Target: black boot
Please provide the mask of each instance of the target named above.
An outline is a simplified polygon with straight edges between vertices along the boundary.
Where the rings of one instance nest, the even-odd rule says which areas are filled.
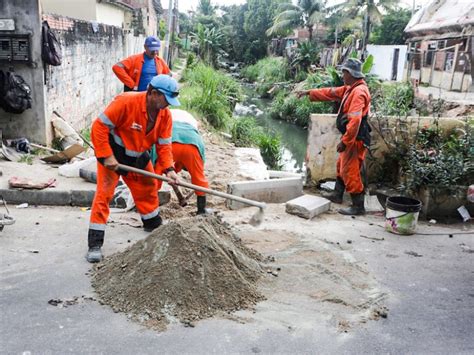
[[[160,215],[158,213],[158,215],[152,218],[144,220],[145,219],[142,219],[144,230],[147,232],[151,232],[155,229],[162,225],[162,219]]]
[[[342,203],[345,189],[345,186],[343,181],[341,177],[337,177],[334,191],[330,192],[321,191],[322,198],[323,197],[327,199],[334,203],[338,203],[338,204]]]
[[[105,232],[91,229],[89,229],[88,234],[88,251],[86,255],[86,260],[91,263],[96,263],[101,261],[103,257],[101,249],[102,245],[103,245]]]
[[[366,213],[364,205],[365,199],[365,194],[363,191],[362,193],[356,194],[351,194],[352,204],[352,206],[343,209],[339,209],[338,212],[344,215],[363,215]]]
[[[204,215],[212,213],[206,208],[206,196],[197,196],[197,215]]]

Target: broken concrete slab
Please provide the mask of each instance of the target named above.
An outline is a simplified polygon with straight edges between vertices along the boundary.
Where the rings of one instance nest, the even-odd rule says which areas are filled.
[[[293,177],[291,178],[275,179],[255,181],[248,181],[232,182],[228,184],[228,193],[260,202],[273,203],[283,203],[302,195],[303,193],[303,185],[301,177]],[[245,204],[231,200],[227,200],[227,206],[231,209],[237,209],[248,206]]]
[[[325,198],[317,196],[309,195],[303,195],[286,203],[286,212],[292,214],[308,219],[311,219],[316,216],[329,210],[331,202]]]

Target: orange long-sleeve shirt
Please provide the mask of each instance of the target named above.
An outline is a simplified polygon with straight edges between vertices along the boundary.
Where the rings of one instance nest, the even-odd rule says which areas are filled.
[[[111,102],[104,112],[99,115],[92,125],[91,136],[97,158],[105,158],[113,154],[109,141],[109,134],[112,134],[115,143],[125,148],[125,155],[132,157],[137,157],[151,148],[153,144],[156,144],[158,158],[157,162],[161,167],[168,168],[173,166],[173,160],[171,147],[172,125],[172,121],[171,114],[168,108],[161,109],[156,119],[155,125],[147,135],[146,131],[148,116],[146,108],[146,92],[128,92],[119,95]]]
[[[342,136],[341,141],[347,146],[355,143],[362,117],[369,114],[371,98],[367,85],[363,79],[358,79],[353,85],[329,88],[316,89],[310,90],[309,97],[311,101],[341,101],[345,100],[343,107],[340,108],[340,112],[346,115],[348,119],[346,130],[346,133]]]
[[[112,66],[112,69],[115,74],[125,85],[131,89],[139,85],[142,69],[144,62],[144,53],[140,53],[126,58]],[[159,57],[155,57],[155,63],[156,67],[157,75],[162,74],[169,74],[170,70],[165,61]]]

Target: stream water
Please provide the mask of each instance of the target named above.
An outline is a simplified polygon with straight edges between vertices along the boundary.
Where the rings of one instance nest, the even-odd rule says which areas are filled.
[[[243,102],[239,103],[234,111],[234,116],[252,116],[256,118],[257,124],[266,130],[280,136],[283,148],[282,161],[282,170],[284,171],[301,173],[306,170],[304,161],[306,150],[308,132],[304,129],[288,122],[271,118],[269,112],[270,110],[271,100],[265,99],[261,99],[251,85],[247,84],[243,84],[245,94],[245,98]]]

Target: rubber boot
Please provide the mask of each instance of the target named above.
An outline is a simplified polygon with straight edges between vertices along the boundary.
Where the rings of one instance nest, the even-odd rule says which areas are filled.
[[[330,192],[322,191],[321,193],[322,197],[323,197],[331,201],[331,202],[341,204],[343,201],[343,197],[345,189],[345,186],[343,181],[341,177],[337,177],[334,191]]]
[[[206,206],[206,196],[197,196],[197,215],[208,215],[212,213],[211,210],[207,209]]]
[[[96,230],[89,229],[88,234],[88,251],[86,255],[86,260],[90,263],[95,263],[100,262],[103,258],[101,248],[103,244],[105,232]]]
[[[142,219],[144,230],[147,232],[151,232],[155,229],[162,225],[162,219],[160,215],[158,213],[158,215],[152,218],[146,220]]]
[[[356,194],[351,194],[352,204],[350,207],[338,210],[339,213],[345,215],[363,215],[366,213],[364,205],[365,198],[365,194],[363,191],[362,193]]]

